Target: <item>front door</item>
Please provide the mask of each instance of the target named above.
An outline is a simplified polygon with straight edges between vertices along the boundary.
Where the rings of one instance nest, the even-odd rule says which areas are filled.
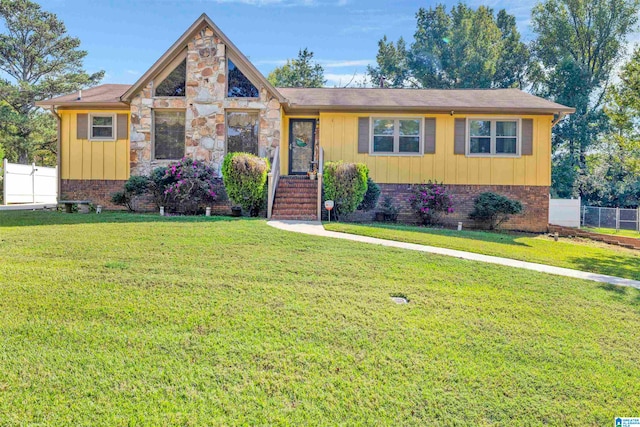
[[[312,163],[314,159],[315,137],[316,119],[290,119],[289,132],[289,175],[305,174],[312,169]]]

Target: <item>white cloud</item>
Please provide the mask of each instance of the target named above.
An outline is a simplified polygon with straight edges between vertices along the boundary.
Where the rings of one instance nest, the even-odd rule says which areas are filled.
[[[321,65],[326,68],[338,68],[351,67],[366,66],[376,61],[371,59],[349,60],[329,60],[319,59],[318,62]]]
[[[276,59],[274,60],[268,59],[266,60],[259,60],[253,61],[251,62],[255,65],[264,65],[281,66],[286,64],[286,60],[284,59]]]
[[[368,82],[368,79],[365,73],[357,73],[325,73],[324,76],[327,81],[325,85],[327,87],[343,87],[347,86],[350,87],[354,87],[366,79]]]
[[[132,70],[128,69],[129,70],[125,70],[125,73],[129,75],[138,76],[142,74],[140,72],[136,70]]]

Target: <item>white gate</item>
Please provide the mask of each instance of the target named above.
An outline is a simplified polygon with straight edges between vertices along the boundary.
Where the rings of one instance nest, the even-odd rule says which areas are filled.
[[[3,196],[4,204],[40,203],[57,204],[57,168],[37,166],[35,164],[27,165],[9,163],[5,158],[3,164]]]
[[[549,224],[554,225],[578,228],[580,228],[581,216],[581,202],[580,198],[575,199],[549,199]]]

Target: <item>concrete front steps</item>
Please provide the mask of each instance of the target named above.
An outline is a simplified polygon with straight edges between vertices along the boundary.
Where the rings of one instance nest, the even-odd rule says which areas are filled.
[[[272,219],[277,220],[317,220],[317,200],[318,182],[315,180],[311,180],[306,176],[282,176],[279,181],[275,196],[272,214]]]
[[[635,238],[623,236],[618,236],[596,233],[580,229],[554,225],[549,225],[549,231],[552,233],[558,232],[560,236],[572,237],[570,236],[586,238],[596,241],[604,242],[605,243],[619,246],[630,249],[640,250],[640,238]]]

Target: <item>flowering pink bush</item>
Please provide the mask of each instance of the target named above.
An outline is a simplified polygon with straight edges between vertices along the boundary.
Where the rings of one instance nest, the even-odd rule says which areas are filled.
[[[427,181],[429,182],[417,185],[412,188],[413,193],[409,200],[414,211],[421,217],[423,224],[428,225],[437,224],[440,220],[442,214],[449,214],[454,212],[451,198],[443,184],[437,182]]]
[[[214,169],[208,166],[203,162],[188,158],[184,158],[178,162],[170,164],[166,169],[163,177],[164,185],[163,193],[166,205],[169,210],[182,213],[191,214],[201,213],[217,199],[219,183],[216,177]]]

